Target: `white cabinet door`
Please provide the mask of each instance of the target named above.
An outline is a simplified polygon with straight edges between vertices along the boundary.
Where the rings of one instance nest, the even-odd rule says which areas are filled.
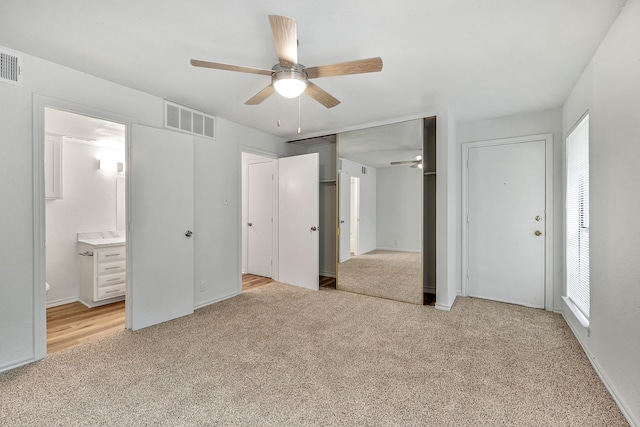
[[[279,159],[279,281],[288,284],[315,290],[319,290],[319,157],[318,152],[304,155],[289,157]]]
[[[53,135],[45,134],[44,157],[45,189],[45,198],[50,199],[62,199],[62,166],[63,162],[62,153],[63,140],[62,137]]]
[[[130,327],[135,330],[163,322],[192,313],[194,304],[194,260],[193,237],[188,237],[184,234],[193,228],[193,187],[194,183],[193,164],[193,140],[191,136],[170,131],[137,125],[133,125],[131,143],[130,190],[130,202],[131,238],[128,244],[131,255],[128,275],[131,285],[127,303],[131,305],[131,318]]]

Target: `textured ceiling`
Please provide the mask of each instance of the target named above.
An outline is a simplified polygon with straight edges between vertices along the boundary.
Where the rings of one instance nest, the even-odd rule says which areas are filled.
[[[618,13],[625,0],[399,0],[395,2],[374,0],[328,0],[317,2],[294,0],[231,1],[163,0],[67,0],[63,2],[24,0],[2,0],[0,18],[0,44],[268,132],[287,138],[329,133],[359,126],[434,113],[436,105],[447,105],[459,122],[560,107]],[[258,106],[247,106],[243,103],[269,83],[269,77],[192,67],[188,62],[192,58],[271,69],[276,60],[267,14],[282,14],[297,19],[300,63],[311,67],[380,55],[385,63],[381,73],[315,79],[315,83],[343,102],[329,111],[303,94],[300,101],[302,134],[298,136],[298,101],[274,96]]]

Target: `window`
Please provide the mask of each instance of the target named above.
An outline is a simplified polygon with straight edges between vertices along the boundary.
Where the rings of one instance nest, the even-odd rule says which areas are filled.
[[[589,251],[589,115],[583,118],[569,135],[566,142],[567,158],[566,219],[566,251],[567,297],[568,303],[572,309],[576,308],[585,318],[587,325],[590,313]]]

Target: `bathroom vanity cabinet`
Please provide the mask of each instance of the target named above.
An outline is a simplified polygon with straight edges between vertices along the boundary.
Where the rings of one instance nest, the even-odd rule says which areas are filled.
[[[78,242],[79,255],[82,259],[81,264],[81,274],[80,301],[89,308],[117,301],[124,299],[126,287],[126,244],[101,244],[95,245]]]

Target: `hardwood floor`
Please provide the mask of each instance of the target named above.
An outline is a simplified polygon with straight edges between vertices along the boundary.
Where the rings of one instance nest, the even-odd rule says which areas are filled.
[[[322,288],[327,288],[336,289],[336,278],[324,276],[320,276],[319,279],[320,281],[319,286]]]
[[[78,302],[54,307],[47,309],[47,353],[50,354],[112,334],[123,329],[125,324],[125,301],[118,302],[90,309]],[[242,277],[242,290],[247,291],[274,282],[269,278],[244,273]],[[335,278],[320,276],[320,288],[335,288]]]
[[[261,276],[250,274],[242,274],[242,292],[247,291],[267,284],[273,282],[273,279]]]
[[[243,284],[243,292],[249,290],[265,285],[274,281],[272,279],[260,276],[249,274],[243,274],[242,278]],[[319,276],[319,286],[322,288],[331,288],[335,289],[336,285],[336,279],[334,278],[323,276]]]
[[[117,331],[124,329],[125,321],[125,303],[123,301],[90,309],[78,302],[73,303],[47,309],[47,353],[50,354],[112,334]]]

